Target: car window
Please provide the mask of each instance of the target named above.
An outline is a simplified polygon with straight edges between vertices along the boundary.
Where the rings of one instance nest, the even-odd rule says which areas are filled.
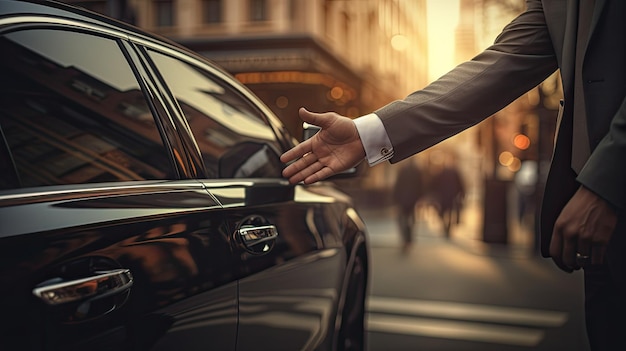
[[[150,56],[177,100],[182,111],[186,118],[202,154],[207,172],[211,178],[280,177],[282,165],[279,159],[279,146],[273,130],[257,109],[246,99],[225,83],[199,67],[160,52],[148,50]]]
[[[171,179],[175,174],[156,123],[138,83],[118,43],[112,39],[84,33],[60,30],[31,29],[0,35],[0,68],[2,76],[0,83],[0,125],[5,136],[19,179],[19,186],[35,186],[137,180]]]

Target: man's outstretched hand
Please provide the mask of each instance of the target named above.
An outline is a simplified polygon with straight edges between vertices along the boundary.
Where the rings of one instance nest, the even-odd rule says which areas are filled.
[[[306,185],[322,180],[340,172],[347,170],[359,164],[365,157],[365,152],[354,122],[349,118],[333,112],[321,113],[312,113],[301,107],[298,114],[304,122],[320,127],[322,129],[312,137],[284,153],[280,158],[282,162],[287,163],[294,161],[283,170],[283,176],[289,180],[293,184],[303,181]]]

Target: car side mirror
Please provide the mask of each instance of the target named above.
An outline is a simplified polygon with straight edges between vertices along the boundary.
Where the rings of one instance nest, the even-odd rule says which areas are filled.
[[[309,139],[315,135],[321,128],[317,126],[304,122],[302,128],[303,126],[303,136],[302,140],[306,140]]]

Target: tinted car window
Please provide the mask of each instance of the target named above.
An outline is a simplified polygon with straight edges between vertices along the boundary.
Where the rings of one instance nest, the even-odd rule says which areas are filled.
[[[150,56],[177,100],[179,105],[189,124],[203,156],[205,166],[210,177],[221,178],[262,177],[281,177],[282,165],[279,159],[279,148],[274,132],[259,112],[242,96],[201,68],[159,52],[149,50]]]
[[[173,167],[150,109],[125,56],[115,40],[88,34],[68,31],[32,29],[9,33],[0,37],[1,65],[0,102],[0,124],[10,150],[20,183],[3,187],[32,186],[173,178]]]

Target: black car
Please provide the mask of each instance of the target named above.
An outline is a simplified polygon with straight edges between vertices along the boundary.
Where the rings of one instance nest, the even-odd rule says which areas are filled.
[[[250,92],[229,75],[205,59],[166,40],[85,10],[54,2],[0,1],[0,350],[331,350],[364,349],[364,302],[366,297],[368,256],[365,227],[349,198],[329,183],[313,186],[291,185],[281,177],[280,154],[296,144],[278,119]]]

